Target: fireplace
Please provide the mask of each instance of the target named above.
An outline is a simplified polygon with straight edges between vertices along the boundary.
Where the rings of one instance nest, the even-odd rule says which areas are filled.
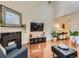
[[[3,46],[4,47],[10,46],[9,45],[10,42],[13,42],[18,45],[17,46],[20,50],[21,46],[21,32],[9,32],[7,33],[0,33],[0,42]]]

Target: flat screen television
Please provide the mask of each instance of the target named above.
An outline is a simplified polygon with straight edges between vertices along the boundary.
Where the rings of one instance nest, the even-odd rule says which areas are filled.
[[[31,26],[30,31],[43,31],[44,29],[44,23],[38,23],[32,22],[30,28]]]
[[[11,27],[9,26],[14,27],[12,26],[17,27],[22,26],[22,14],[16,11],[5,6],[2,6],[2,21],[4,22],[4,26],[8,26]]]

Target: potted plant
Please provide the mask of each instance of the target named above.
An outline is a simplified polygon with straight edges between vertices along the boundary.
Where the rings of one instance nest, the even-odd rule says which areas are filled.
[[[50,34],[52,35],[54,41],[58,40],[57,39],[57,37],[58,33],[54,31]]]
[[[79,35],[79,32],[77,31],[73,31],[75,32],[70,31],[70,36],[74,36],[75,37]]]
[[[74,32],[70,31],[70,39],[74,39],[75,37],[79,35],[79,32],[77,31],[72,31]]]
[[[78,36],[79,32],[78,34],[78,31],[74,31],[73,33],[72,31],[70,35],[73,36]]]

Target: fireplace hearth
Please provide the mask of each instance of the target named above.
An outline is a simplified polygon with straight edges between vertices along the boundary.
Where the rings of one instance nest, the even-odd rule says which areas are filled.
[[[0,43],[4,46],[2,47],[7,47],[10,42],[16,42],[14,43],[18,45],[17,46],[20,50],[21,46],[21,32],[10,32],[6,33],[0,33]]]

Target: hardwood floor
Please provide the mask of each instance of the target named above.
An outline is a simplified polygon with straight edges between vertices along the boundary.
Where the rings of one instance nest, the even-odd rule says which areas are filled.
[[[69,46],[69,47],[74,48],[77,50],[78,54],[77,58],[78,56],[79,58],[79,46],[74,44],[69,41],[71,40],[59,40],[55,41],[48,41],[43,43],[33,44],[27,46],[29,50],[29,58],[53,58],[53,52],[51,51],[51,47],[52,45],[63,44],[63,43]]]

